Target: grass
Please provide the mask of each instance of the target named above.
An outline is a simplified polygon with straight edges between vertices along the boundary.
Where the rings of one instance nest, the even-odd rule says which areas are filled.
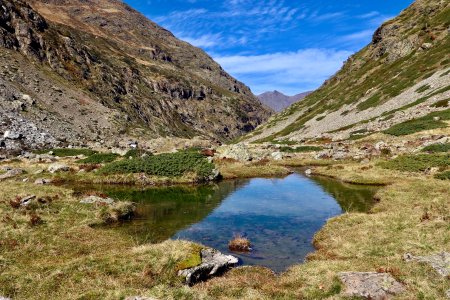
[[[450,143],[445,143],[447,144],[435,144],[427,146],[422,149],[422,152],[434,153],[443,152],[449,152],[450,150]]]
[[[143,156],[144,155],[150,156],[153,155],[151,152],[138,149],[132,149],[128,151],[127,152],[124,156],[126,158],[132,157],[133,158],[139,158]]]
[[[82,149],[62,148],[56,148],[58,149],[54,149],[40,150],[34,152],[37,154],[46,154],[52,151],[55,156],[62,157],[77,156],[81,155],[90,156],[97,153],[96,151],[88,149]]]
[[[437,179],[444,180],[450,180],[450,170],[448,171],[446,171],[435,175],[436,180]]]
[[[449,125],[443,120],[450,120],[450,110],[443,110],[445,111],[435,112],[425,116],[417,119],[413,119],[402,123],[397,124],[386,130],[383,132],[391,135],[398,136],[407,135],[426,130],[430,130],[440,128],[445,128]],[[435,117],[439,118],[439,120],[434,120]]]
[[[217,160],[219,161],[215,161],[216,165],[224,179],[246,178],[263,177],[283,177],[292,173],[289,169],[283,166],[278,165],[274,162],[265,161],[254,163],[247,163],[223,161]]]
[[[450,166],[450,154],[421,154],[419,155],[403,155],[389,161],[379,163],[379,165],[384,168],[389,169],[396,170],[404,172],[423,172],[431,168],[442,168],[444,169]]]
[[[78,162],[76,163],[85,164],[98,164],[109,163],[115,161],[119,156],[118,154],[112,153],[95,153],[84,159],[76,161]]]
[[[281,152],[294,153],[301,153],[308,152],[321,151],[322,149],[321,147],[313,146],[306,146],[290,147],[284,146],[286,147],[281,147],[280,150]]]
[[[176,153],[170,153],[153,156],[149,156],[144,158],[130,159],[126,159],[108,164],[98,171],[102,174],[121,174],[144,173],[150,175],[166,177],[180,177],[189,173],[195,173],[199,178],[204,179],[211,175],[214,168],[213,164],[208,162],[201,154],[193,152],[178,152]]]
[[[430,89],[432,87],[428,84],[424,85],[420,87],[417,89],[416,90],[417,93],[422,93]]]
[[[240,235],[236,235],[228,244],[228,247],[230,251],[237,252],[250,252],[251,250],[251,245],[250,240]]]

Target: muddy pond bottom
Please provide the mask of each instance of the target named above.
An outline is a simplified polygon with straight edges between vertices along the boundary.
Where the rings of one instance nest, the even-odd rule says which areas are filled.
[[[283,178],[224,181],[213,185],[190,187],[185,186],[139,190],[127,188],[95,187],[115,199],[135,201],[138,205],[138,219],[117,226],[112,230],[121,230],[133,236],[135,240],[141,243],[162,241],[170,238],[188,240],[208,246],[238,257],[244,265],[258,265],[267,267],[277,272],[282,272],[292,265],[303,262],[307,254],[314,251],[312,243],[314,234],[323,227],[327,220],[346,211],[367,211],[373,204],[373,196],[376,191],[376,187],[350,185],[330,179],[318,177],[306,177],[298,172]],[[247,237],[252,243],[253,251],[247,254],[233,253],[228,250],[228,242],[236,235]]]

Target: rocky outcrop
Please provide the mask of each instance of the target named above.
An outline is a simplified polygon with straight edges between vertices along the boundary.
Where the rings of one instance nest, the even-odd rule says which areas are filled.
[[[405,254],[404,259],[407,261],[414,261],[424,263],[429,265],[439,274],[444,277],[446,277],[450,276],[450,253],[446,252],[442,252],[433,255],[427,256],[413,256],[413,255],[409,253]]]
[[[386,300],[397,294],[402,293],[405,289],[402,284],[395,280],[390,274],[386,273],[364,272],[343,272],[338,275],[340,279],[345,285],[345,289],[343,295],[347,297],[361,297],[365,299],[376,300]]]
[[[219,275],[228,270],[236,266],[239,262],[237,258],[233,256],[223,254],[216,250],[212,249],[201,249],[201,264],[197,266],[192,268],[179,271],[178,275],[184,277],[186,284],[191,285],[208,279],[215,276]]]
[[[245,85],[237,81],[228,74],[203,51],[177,39],[169,32],[149,20],[120,1],[102,0],[87,3],[80,0],[50,1],[30,1],[31,6],[21,0],[4,0],[0,8],[0,73],[0,98],[6,98],[0,105],[0,112],[15,112],[10,118],[24,119],[22,127],[35,125],[33,138],[23,134],[24,143],[0,141],[0,146],[6,149],[23,146],[29,144],[33,147],[46,147],[54,144],[53,139],[70,144],[92,142],[113,145],[119,140],[131,138],[170,136],[187,137],[200,136],[211,139],[227,140],[252,130],[268,118],[270,111],[263,106]],[[20,133],[27,131],[11,128],[4,128],[12,132]],[[40,133],[46,133],[46,137],[38,138]]]

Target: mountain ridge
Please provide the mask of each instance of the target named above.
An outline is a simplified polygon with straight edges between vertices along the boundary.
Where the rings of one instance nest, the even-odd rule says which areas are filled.
[[[149,139],[168,136],[191,138],[197,136],[209,139],[229,140],[252,130],[270,116],[271,111],[264,107],[245,85],[228,74],[202,50],[175,38],[173,34],[147,19],[141,14],[122,2],[114,0],[56,0],[40,1],[2,0],[0,34],[0,45],[2,52],[0,63],[4,70],[15,69],[15,74],[5,73],[0,86],[4,96],[0,104],[0,109],[33,124],[57,139],[73,143],[100,142],[114,144],[127,139]],[[45,123],[44,119],[60,123],[62,127]],[[32,105],[22,101],[23,97],[32,99]]]
[[[276,90],[273,91],[269,91],[256,96],[262,103],[271,108],[276,112],[280,112],[294,103],[303,99],[312,92],[309,91],[300,93],[293,96],[288,96]]]

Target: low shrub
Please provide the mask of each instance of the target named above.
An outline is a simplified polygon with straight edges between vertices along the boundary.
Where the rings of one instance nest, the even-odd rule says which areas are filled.
[[[119,156],[118,154],[112,153],[96,153],[84,159],[76,161],[78,162],[76,163],[85,164],[96,164],[109,163],[115,161]]]
[[[57,149],[38,150],[33,153],[38,154],[44,154],[49,153],[51,150],[55,156],[62,157],[76,156],[81,155],[90,156],[98,152],[88,149],[81,149],[63,148],[59,148]]]
[[[321,151],[322,149],[321,147],[313,146],[301,146],[293,148],[292,147],[284,146],[286,147],[281,147],[280,150],[281,152],[294,153],[301,153],[308,152]]]
[[[450,166],[450,154],[441,155],[437,154],[422,154],[418,155],[406,155],[400,156],[392,160],[378,164],[383,168],[411,172],[423,172],[430,168],[434,167],[445,168]]]
[[[151,152],[139,149],[132,149],[128,151],[127,151],[125,155],[123,156],[126,158],[139,158],[143,156],[143,155],[152,156],[153,154]]]
[[[450,143],[445,143],[447,144],[436,144],[430,145],[422,149],[422,152],[433,153],[442,153],[449,152],[450,150]]]
[[[449,105],[450,99],[444,99],[446,100],[442,100],[438,101],[432,105],[430,106],[437,108],[441,108],[450,106]]]
[[[101,169],[100,168],[100,173],[106,174],[129,173],[145,173],[149,175],[168,177],[180,177],[189,172],[196,173],[198,177],[205,178],[210,176],[214,168],[214,165],[206,160],[200,153],[190,152],[184,152],[170,153],[134,159],[126,159],[108,164]]]
[[[445,111],[435,112],[421,118],[411,120],[401,123],[397,124],[386,130],[383,132],[391,135],[398,136],[407,135],[425,130],[428,130],[440,128],[445,128],[449,125],[443,120],[450,120],[450,110],[443,110]],[[439,120],[434,120],[435,116],[439,118]]]

